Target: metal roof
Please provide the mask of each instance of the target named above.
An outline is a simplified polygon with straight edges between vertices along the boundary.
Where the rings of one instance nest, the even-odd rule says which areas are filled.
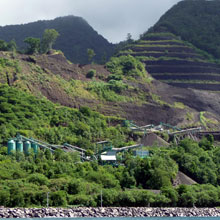
[[[101,155],[101,160],[104,161],[116,161],[116,156],[114,155]]]

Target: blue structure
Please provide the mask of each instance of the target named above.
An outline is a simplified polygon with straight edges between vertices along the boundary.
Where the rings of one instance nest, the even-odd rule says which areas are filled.
[[[145,151],[139,150],[140,151],[137,150],[133,152],[134,157],[135,156],[138,156],[142,158],[150,157],[149,156],[149,151]]]

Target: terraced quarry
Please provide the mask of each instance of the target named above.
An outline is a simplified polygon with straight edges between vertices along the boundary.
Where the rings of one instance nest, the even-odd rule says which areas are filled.
[[[139,41],[127,46],[124,50],[120,52],[120,55],[130,55],[134,56],[143,62],[146,66],[146,70],[156,79],[174,86],[185,88],[190,88],[203,90],[216,91],[220,91],[220,65],[216,64],[209,54],[199,50],[188,43],[181,40],[176,36],[172,34],[168,33],[152,33],[144,35]]]

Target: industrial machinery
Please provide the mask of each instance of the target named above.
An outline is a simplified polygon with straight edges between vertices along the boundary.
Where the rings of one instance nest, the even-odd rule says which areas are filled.
[[[118,153],[127,151],[133,149],[141,148],[142,146],[143,145],[139,144],[117,148],[113,147],[112,143],[109,141],[101,141],[96,143],[97,148],[96,157],[99,158],[101,163],[104,164],[109,164],[116,165],[117,163],[117,155]],[[138,151],[134,151],[134,156],[139,156],[143,158],[148,156],[149,155],[147,151],[144,151],[140,150]]]
[[[90,158],[86,157],[86,150],[66,143],[62,145],[55,145],[49,144],[40,140],[39,140],[32,138],[28,138],[19,134],[16,137],[9,140],[7,146],[8,153],[9,155],[13,153],[11,152],[22,152],[26,155],[28,155],[31,149],[33,149],[33,151],[36,155],[38,153],[38,149],[40,148],[43,149],[47,149],[51,151],[53,153],[56,149],[60,149],[66,152],[78,152],[81,159],[82,160],[90,160]]]

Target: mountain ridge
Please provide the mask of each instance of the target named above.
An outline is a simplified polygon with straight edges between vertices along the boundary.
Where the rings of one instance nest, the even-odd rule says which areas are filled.
[[[218,0],[209,1],[203,0],[185,0],[179,2],[166,12],[153,27],[152,27],[146,32],[170,32],[180,37],[184,40],[190,42],[198,48],[203,50],[211,54],[218,59],[220,56],[220,48],[219,50],[220,38],[219,25],[218,21],[220,18],[219,14],[220,8],[220,1]]]
[[[100,63],[103,62],[109,58],[113,53],[114,45],[110,43],[102,36],[90,26],[88,22],[84,19],[80,17],[71,15],[72,16],[59,17],[52,20],[42,20],[34,22],[18,25],[9,25],[0,27],[0,39],[7,41],[14,39],[16,42],[19,49],[24,49],[25,47],[24,39],[28,37],[34,37],[41,38],[45,29],[56,29],[60,35],[54,45],[54,49],[62,50],[67,58],[71,61],[75,63],[89,63],[87,52],[87,49],[93,49],[96,55],[93,60]]]

